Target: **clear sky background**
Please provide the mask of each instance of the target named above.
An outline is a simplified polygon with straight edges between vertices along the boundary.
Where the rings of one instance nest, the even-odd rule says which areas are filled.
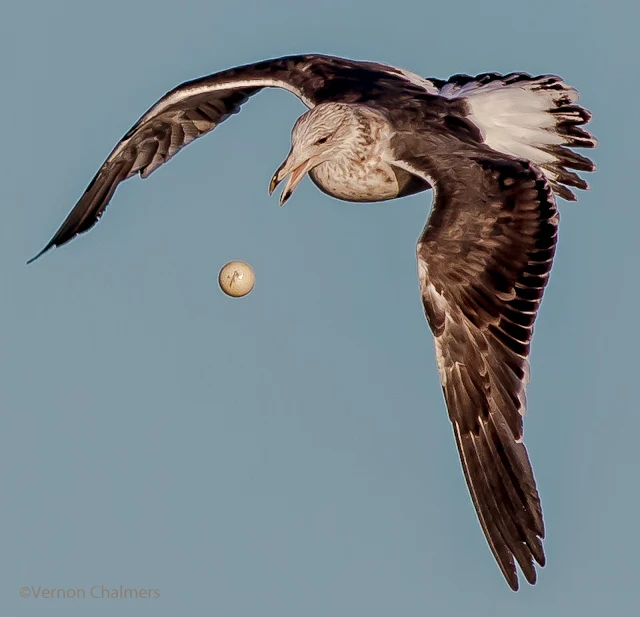
[[[0,208],[0,377],[0,616],[218,616],[222,617],[429,616],[631,615],[638,608],[638,368],[639,246],[637,80],[639,10],[635,2],[583,0],[417,2],[413,0],[245,1],[23,0],[4,5],[0,34],[2,130]],[[133,179],[121,186],[102,221],[90,232],[28,267],[24,263],[48,241],[115,143],[156,99],[182,81],[259,59],[307,51],[392,63],[427,76],[516,70],[558,73],[579,89],[601,146],[593,153],[599,169],[577,204],[560,202],[562,223],[556,262],[536,328],[525,435],[544,504],[547,562],[536,586],[510,592],[483,538],[463,479],[435,368],[433,342],[419,302],[414,247],[430,207],[430,193],[381,204],[347,204],[328,198],[306,179],[284,209],[266,193],[269,179],[288,152],[291,126],[305,107],[287,92],[264,91],[212,134],[192,145],[146,180]],[[94,586],[159,589],[160,599],[22,599],[21,586],[90,589]],[[244,259],[255,266],[257,286],[245,300],[230,300],[217,289],[217,270],[230,259]]]

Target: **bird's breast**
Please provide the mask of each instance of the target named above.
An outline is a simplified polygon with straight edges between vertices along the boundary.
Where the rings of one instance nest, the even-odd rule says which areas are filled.
[[[348,201],[358,202],[367,201],[380,201],[392,199],[398,196],[400,187],[393,169],[387,164],[380,160],[367,160],[358,162],[334,161],[329,161],[322,163],[310,171],[311,180],[324,192],[336,198]]]
[[[419,192],[431,188],[424,181],[402,170],[391,166],[379,158],[376,157],[362,161],[329,161],[322,163],[310,171],[309,175],[318,188],[327,194],[339,199],[354,202],[374,202],[388,200]]]

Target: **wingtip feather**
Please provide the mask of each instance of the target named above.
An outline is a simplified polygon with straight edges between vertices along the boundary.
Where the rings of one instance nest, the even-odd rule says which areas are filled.
[[[54,243],[48,243],[40,252],[26,262],[26,265],[29,265],[37,260],[46,253],[52,248],[54,247]]]

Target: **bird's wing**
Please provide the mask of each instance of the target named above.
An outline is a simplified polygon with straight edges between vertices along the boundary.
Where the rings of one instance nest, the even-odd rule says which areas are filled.
[[[144,179],[189,143],[212,130],[231,115],[237,113],[244,102],[265,87],[282,88],[296,94],[309,108],[326,101],[358,102],[396,96],[404,89],[409,97],[413,93],[425,93],[425,88],[411,81],[412,74],[384,65],[319,55],[302,55],[279,58],[242,66],[184,83],[165,95],[143,115],[118,143],[98,171],[82,196],[48,244],[32,261],[54,246],[60,246],[91,227],[98,221],[120,183],[138,173]]]
[[[474,76],[461,74],[455,75],[446,80],[431,78],[425,80],[436,88],[439,95],[449,99],[463,100],[467,107],[468,118],[480,129],[484,143],[499,152],[535,162],[547,177],[554,192],[559,196],[569,200],[577,199],[572,188],[587,189],[588,183],[572,170],[583,171],[595,171],[595,165],[590,159],[574,151],[573,148],[594,148],[598,142],[583,126],[589,123],[591,115],[586,109],[578,104],[579,95],[576,89],[566,83],[558,76],[549,74],[533,76],[526,73],[518,72],[504,75],[496,73],[486,73]]]
[[[435,338],[437,365],[467,484],[481,525],[493,553],[509,585],[516,591],[518,586],[514,557],[530,584],[536,581],[535,561],[542,566],[546,562],[541,539],[544,535],[542,512],[534,476],[523,441],[523,418],[526,406],[525,389],[529,379],[529,349],[534,323],[552,264],[557,239],[558,213],[549,183],[539,169],[528,162],[500,157],[485,146],[472,147],[456,142],[442,148],[446,135],[430,142],[398,137],[393,140],[392,163],[428,181],[434,188],[433,210],[417,245],[418,274],[425,313]]]

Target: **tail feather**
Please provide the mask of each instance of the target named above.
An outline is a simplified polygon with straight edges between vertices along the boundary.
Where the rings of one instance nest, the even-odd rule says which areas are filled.
[[[515,157],[527,159],[540,167],[556,194],[568,200],[575,200],[576,196],[570,188],[589,189],[587,182],[569,169],[581,171],[595,171],[595,164],[588,158],[569,149],[572,148],[594,148],[598,141],[583,126],[591,120],[591,113],[577,104],[579,96],[577,91],[563,82],[561,78],[553,75],[531,76],[525,73],[513,73],[506,75],[486,73],[474,77],[467,75],[455,75],[445,82],[438,80],[433,80],[441,96],[466,99],[469,118],[480,130],[485,142],[495,150]]]

